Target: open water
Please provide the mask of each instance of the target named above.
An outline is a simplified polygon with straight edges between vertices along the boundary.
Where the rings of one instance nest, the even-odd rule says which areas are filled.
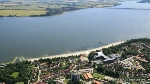
[[[49,55],[53,55],[57,54],[73,52],[82,50],[86,50],[86,49],[99,47],[103,45],[98,43],[99,41],[105,43],[109,43],[126,40],[137,38],[150,38],[150,10],[137,10],[119,9],[97,8],[87,8],[89,9],[84,9],[73,11],[59,15],[50,16],[46,17],[1,17],[0,20],[0,62],[3,62],[8,61],[12,59],[17,56],[20,57],[30,58],[39,57]],[[129,1],[127,2],[123,2],[122,5],[116,6],[113,8],[146,8],[150,9],[150,4],[148,3],[136,3],[136,1]]]

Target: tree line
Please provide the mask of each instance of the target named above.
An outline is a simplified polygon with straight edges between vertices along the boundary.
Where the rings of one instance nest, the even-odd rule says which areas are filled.
[[[62,14],[64,12],[70,11],[79,10],[81,8],[71,7],[64,7],[60,8],[53,8],[55,9],[50,8],[46,8],[46,11],[49,11],[45,13],[47,14],[35,15],[30,15],[30,17],[34,17],[45,16],[49,16],[58,14]]]
[[[106,68],[103,67],[99,65],[98,66],[96,69],[96,70],[98,73],[105,74],[105,75],[110,76],[115,78],[119,78],[120,75],[119,72],[115,72]]]

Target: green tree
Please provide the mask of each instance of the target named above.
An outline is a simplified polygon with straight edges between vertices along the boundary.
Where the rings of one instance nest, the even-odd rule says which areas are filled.
[[[53,80],[49,80],[48,83],[49,84],[55,84],[57,83]]]
[[[88,55],[88,59],[90,60],[94,60],[95,52],[93,51],[89,53],[91,54]]]

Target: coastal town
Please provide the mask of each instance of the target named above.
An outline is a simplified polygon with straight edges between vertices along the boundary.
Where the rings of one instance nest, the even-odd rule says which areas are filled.
[[[89,52],[91,53],[82,53],[74,55],[74,54],[70,56],[63,56],[48,58],[31,59],[25,60],[20,59],[21,61],[10,63],[12,64],[6,64],[2,63],[0,66],[0,84],[149,84],[150,82],[150,39],[144,38],[140,38],[142,39],[134,39],[126,41],[116,45],[113,45],[97,49],[94,51]],[[15,69],[12,71],[8,69],[12,69],[12,65],[13,67],[17,67],[19,66],[20,67]],[[26,68],[25,72],[19,71]],[[6,78],[4,78],[9,76],[10,78],[11,79]],[[5,72],[8,72],[6,76]],[[27,74],[28,75],[23,75],[23,74]],[[21,78],[23,79],[19,79],[19,77]]]

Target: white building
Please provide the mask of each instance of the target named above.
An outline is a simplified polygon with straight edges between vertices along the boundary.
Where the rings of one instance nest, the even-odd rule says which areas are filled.
[[[104,52],[103,54],[102,50],[99,52],[95,52],[95,54],[94,59],[98,58],[109,59],[109,57],[104,55]]]
[[[113,59],[120,58],[122,56],[118,54],[110,54],[110,57]]]

